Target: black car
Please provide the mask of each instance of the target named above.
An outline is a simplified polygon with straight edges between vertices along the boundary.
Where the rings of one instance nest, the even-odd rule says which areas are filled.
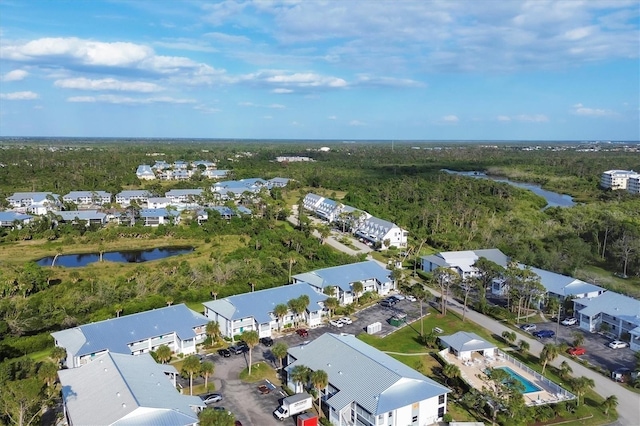
[[[244,351],[246,352],[249,349],[247,343],[243,341],[238,341],[236,344],[236,346],[240,348]]]
[[[237,355],[241,354],[245,352],[245,347],[241,346],[231,346],[227,349],[231,352],[230,353]]]
[[[391,298],[389,298],[382,300],[380,303],[381,306],[386,307],[390,307],[394,306],[397,302],[396,300]]]
[[[231,352],[228,349],[224,348],[222,349],[220,349],[217,351],[220,356],[225,357],[229,357],[231,356]]]
[[[270,337],[263,337],[265,338],[261,338],[260,341],[263,345],[268,347],[272,346],[274,342],[272,338]]]

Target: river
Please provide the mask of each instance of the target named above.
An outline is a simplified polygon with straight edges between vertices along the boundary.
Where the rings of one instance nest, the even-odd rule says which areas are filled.
[[[518,182],[512,181],[505,178],[491,176],[484,173],[485,172],[474,171],[464,172],[445,169],[441,169],[447,173],[477,178],[493,180],[493,181],[506,183],[519,188],[529,190],[545,199],[547,204],[544,208],[555,207],[560,207],[564,208],[568,207],[572,207],[576,205],[571,196],[546,190],[535,184]]]

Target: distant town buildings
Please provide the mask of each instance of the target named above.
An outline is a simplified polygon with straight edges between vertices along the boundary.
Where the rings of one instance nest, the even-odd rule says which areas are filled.
[[[276,157],[276,162],[313,162],[316,161],[309,157],[305,156],[280,156]]]
[[[633,194],[640,194],[640,173],[629,170],[607,170],[601,175],[600,184],[602,188],[614,190],[626,190]]]
[[[190,163],[180,160],[170,163],[163,160],[157,160],[154,165],[139,165],[136,171],[136,176],[141,180],[190,180],[196,173],[200,173],[204,177],[210,179],[218,179],[228,176],[229,170],[220,170],[216,169],[216,163],[204,160],[197,160]]]

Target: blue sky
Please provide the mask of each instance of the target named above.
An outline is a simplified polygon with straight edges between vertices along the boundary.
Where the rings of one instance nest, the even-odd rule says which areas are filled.
[[[637,0],[504,1],[500,0],[439,1],[369,0],[196,1],[144,0],[80,1],[4,0],[0,2],[0,136],[157,137],[214,138],[490,140],[639,140],[640,4]]]

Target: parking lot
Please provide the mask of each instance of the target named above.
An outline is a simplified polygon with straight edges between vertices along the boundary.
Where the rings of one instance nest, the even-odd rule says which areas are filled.
[[[635,360],[633,351],[628,348],[613,349],[608,346],[612,339],[606,337],[596,333],[589,333],[582,330],[576,325],[572,326],[559,326],[554,322],[547,322],[543,323],[536,323],[537,330],[548,329],[557,333],[557,344],[565,343],[571,347],[575,338],[574,333],[581,333],[584,337],[584,342],[580,345],[586,349],[586,354],[578,357],[596,366],[612,371],[622,367],[631,368],[634,364]],[[556,342],[556,338],[550,338],[542,339],[542,343],[552,343]]]
[[[268,394],[261,394],[256,387],[265,382],[245,383],[238,379],[238,374],[248,366],[248,353],[235,355],[225,358],[214,352],[206,356],[206,360],[213,362],[215,367],[213,379],[209,379],[216,385],[215,392],[222,393],[223,401],[210,406],[221,406],[232,412],[243,425],[262,425],[266,426],[287,425],[295,425],[295,419],[287,419],[282,423],[273,417],[272,413],[279,406],[279,402],[286,394],[277,386]],[[382,330],[375,335],[386,335],[398,329],[390,324],[388,320],[397,313],[405,313],[408,323],[418,319],[420,315],[419,303],[402,300],[389,309],[376,304],[369,307],[351,316],[353,323],[339,327],[325,325],[308,330],[308,336],[303,338],[292,331],[279,337],[274,336],[275,342],[283,341],[290,347],[307,343],[327,332],[338,333],[358,334],[366,331],[367,325],[377,322],[382,323]],[[270,352],[270,348],[261,344],[253,348],[252,355],[252,363],[267,362],[276,369],[279,363]],[[180,383],[188,392],[188,380],[181,379]],[[194,383],[203,383],[202,378],[194,379]]]

